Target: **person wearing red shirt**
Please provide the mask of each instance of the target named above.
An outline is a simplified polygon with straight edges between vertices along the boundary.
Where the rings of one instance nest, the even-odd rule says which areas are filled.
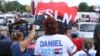
[[[80,51],[82,48],[83,43],[83,39],[81,38],[73,38],[72,41],[76,46],[77,47],[77,51]]]
[[[72,42],[76,45],[77,49],[77,51],[78,51],[82,50],[83,46],[83,38],[78,37],[78,34],[72,33],[71,38],[72,36]]]

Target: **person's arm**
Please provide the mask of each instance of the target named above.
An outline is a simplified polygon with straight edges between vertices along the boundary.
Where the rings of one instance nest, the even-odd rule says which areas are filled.
[[[39,37],[36,41],[35,45],[34,54],[36,56],[41,56],[39,51],[40,47],[39,43],[40,45],[39,41],[40,43]]]
[[[23,48],[24,48],[32,41],[35,36],[35,25],[33,25],[32,28],[31,32],[28,38],[24,40],[20,43],[20,47]]]
[[[71,40],[67,37],[66,41],[67,45],[66,43],[67,47],[67,49],[69,54],[72,55],[76,52],[77,48]]]

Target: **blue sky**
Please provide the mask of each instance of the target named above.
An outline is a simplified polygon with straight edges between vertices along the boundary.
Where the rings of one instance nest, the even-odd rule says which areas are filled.
[[[66,2],[67,2],[69,6],[78,6],[79,4],[79,3],[83,2],[87,2],[88,5],[100,5],[100,0],[51,0],[55,2],[61,2],[59,1]],[[19,1],[21,4],[26,5],[30,5],[30,4],[32,0],[16,0],[15,1]],[[40,1],[47,2],[52,1],[50,0],[42,0]],[[41,0],[33,0],[37,3],[37,2]],[[4,0],[7,1],[14,1],[14,0]]]

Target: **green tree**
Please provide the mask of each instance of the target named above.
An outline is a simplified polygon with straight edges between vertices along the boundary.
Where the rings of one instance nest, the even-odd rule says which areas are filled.
[[[0,12],[2,9],[2,4],[1,0],[0,1]]]
[[[78,11],[81,12],[86,12],[88,7],[88,4],[86,2],[82,2],[79,4],[79,8]]]
[[[0,0],[0,11],[2,11],[3,10],[5,1],[4,0]]]
[[[15,11],[20,12],[24,12],[25,10],[25,6],[21,4],[17,1],[8,1],[10,2],[5,2],[3,11],[6,12]]]
[[[30,10],[30,6],[26,5],[25,6],[25,10],[28,12],[30,12],[31,8]]]
[[[89,12],[94,12],[93,6],[89,6],[86,11]]]

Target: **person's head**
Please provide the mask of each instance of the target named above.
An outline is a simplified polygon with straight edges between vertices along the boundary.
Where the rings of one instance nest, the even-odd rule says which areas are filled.
[[[73,22],[73,27],[77,27],[77,22]]]
[[[69,30],[66,30],[66,34],[64,35],[66,35],[71,39],[72,39],[71,34],[72,30],[71,29],[67,29]]]
[[[100,33],[98,34],[96,34],[96,37],[99,41],[100,39]]]
[[[72,31],[70,26],[68,25],[67,24],[64,34],[67,36],[71,39],[72,39],[71,35]]]
[[[94,29],[96,30],[95,35],[95,36],[99,41],[100,39],[100,29]],[[100,27],[100,26],[99,25],[99,27]]]
[[[72,38],[77,38],[78,37],[78,33],[76,32],[72,32],[71,35]]]
[[[92,48],[93,46],[93,40],[91,39],[85,39],[84,42],[84,48],[88,50]]]
[[[58,25],[55,19],[50,17],[46,18],[48,19],[45,19],[43,24],[44,26],[45,34],[48,35],[53,35],[58,33],[59,32]]]
[[[13,22],[10,20],[7,22],[10,24]]]
[[[100,16],[98,19],[98,23],[100,23]]]
[[[59,21],[57,21],[58,24],[59,34],[65,34],[67,30],[67,28],[65,24]]]
[[[33,30],[32,29],[33,24],[31,24],[29,28],[29,30]]]
[[[23,35],[20,31],[16,31],[12,33],[11,36],[13,41],[22,41],[23,39]]]
[[[86,15],[82,14],[82,18],[85,18],[85,16]]]

